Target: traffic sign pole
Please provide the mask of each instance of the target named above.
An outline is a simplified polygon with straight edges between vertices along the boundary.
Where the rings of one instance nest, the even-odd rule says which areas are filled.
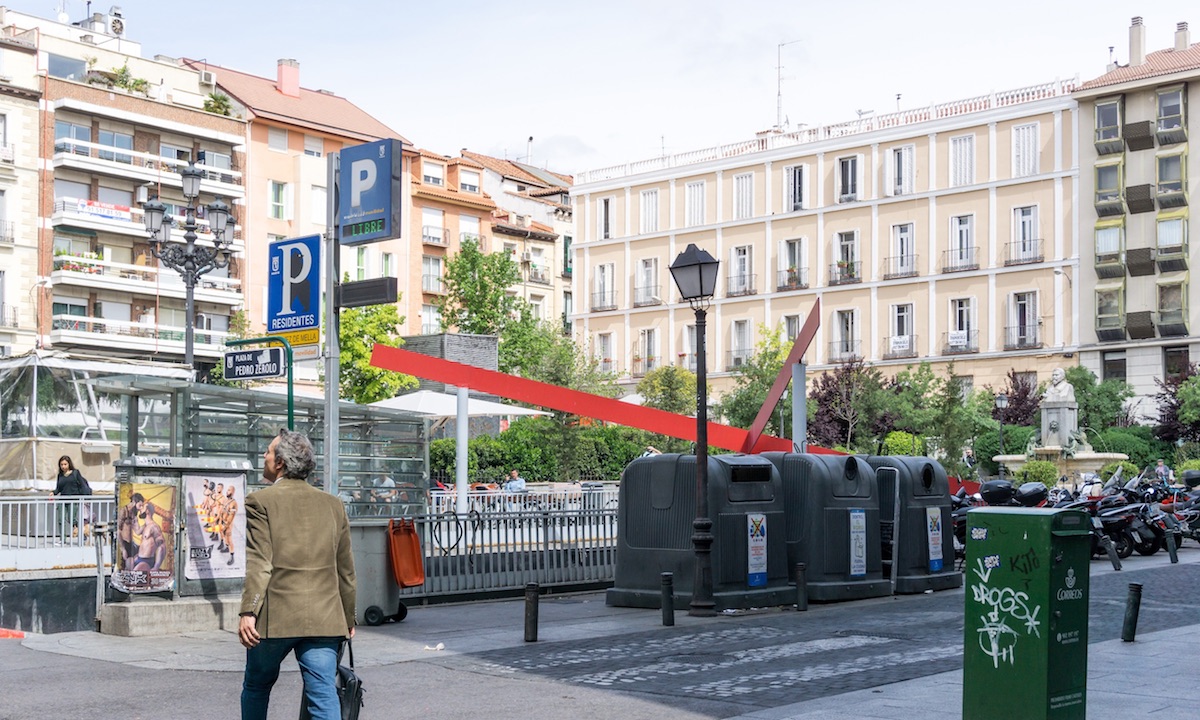
[[[236,347],[255,344],[271,344],[276,343],[282,345],[284,349],[287,379],[287,402],[288,430],[294,430],[294,391],[293,358],[292,346],[288,340],[279,336],[264,336],[264,337],[235,340],[227,340],[225,345]]]

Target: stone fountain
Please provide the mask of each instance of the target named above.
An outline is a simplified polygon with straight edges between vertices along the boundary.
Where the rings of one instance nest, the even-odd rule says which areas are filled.
[[[1081,473],[1096,472],[1107,463],[1127,460],[1128,456],[1121,453],[1097,453],[1087,441],[1086,434],[1078,428],[1078,406],[1072,385],[1066,381],[1064,369],[1056,368],[1052,373],[1050,385],[1043,394],[1041,406],[1041,432],[1032,436],[1023,454],[998,455],[993,457],[994,462],[1002,463],[1013,475],[1017,475],[1026,463],[1033,460],[1047,460],[1057,465],[1059,477],[1077,478]]]

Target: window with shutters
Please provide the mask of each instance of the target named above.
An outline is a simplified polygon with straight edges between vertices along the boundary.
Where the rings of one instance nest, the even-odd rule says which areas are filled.
[[[1096,253],[1098,261],[1118,256],[1123,249],[1123,235],[1124,227],[1120,225],[1097,227],[1095,231]]]
[[[749,173],[734,176],[734,219],[747,219],[753,217],[753,175]]]
[[[596,358],[599,363],[599,370],[606,373],[615,371],[615,367],[613,359],[613,348],[614,346],[612,333],[599,333],[596,338]]]
[[[288,131],[286,128],[268,127],[268,146],[270,150],[284,152],[288,151]]]
[[[600,239],[608,239],[612,237],[612,208],[613,202],[611,198],[602,198],[598,200],[598,231]]]
[[[422,291],[426,293],[443,293],[443,269],[442,258],[438,256],[422,256]]]
[[[1025,177],[1037,174],[1039,169],[1038,137],[1039,127],[1037,123],[1014,126],[1012,131],[1013,143],[1013,177]]]
[[[851,202],[859,199],[858,174],[858,160],[857,156],[838,158],[838,202]]]
[[[314,157],[322,157],[324,148],[323,145],[323,138],[309,135],[304,135],[304,155]]]
[[[756,291],[752,263],[752,245],[742,245],[731,248],[730,265],[727,276],[728,280],[728,292],[730,296],[751,294]]]
[[[643,234],[653,233],[658,231],[658,189],[652,190],[643,190],[640,195],[641,205],[640,231]]]
[[[799,335],[801,328],[801,319],[800,315],[784,315],[782,319],[783,321],[785,336],[785,340],[792,341]]]
[[[785,212],[790,212],[804,209],[805,177],[805,169],[803,165],[784,167],[784,203],[783,208]]]
[[[857,309],[848,309],[835,312],[835,324],[834,331],[835,335],[830,360],[836,362],[850,359],[859,355],[860,344],[858,339],[857,316]]]
[[[911,276],[916,273],[916,255],[914,225],[910,223],[893,225],[893,254],[888,263],[887,271],[890,276],[897,277]]]
[[[1042,259],[1040,251],[1040,238],[1038,238],[1038,219],[1036,206],[1023,206],[1014,208],[1013,229],[1013,244],[1008,259],[1009,263],[1037,262]]]
[[[891,165],[890,180],[887,187],[890,195],[899,195],[910,194],[914,192],[915,182],[915,146],[907,145],[892,149],[890,156]]]
[[[283,220],[288,218],[287,195],[287,184],[271,180],[269,183],[269,216],[274,219],[278,219]]]
[[[912,335],[914,326],[913,321],[913,305],[910,303],[893,306],[893,318],[892,322],[893,336],[898,337],[907,337]]]
[[[750,320],[736,320],[732,322],[731,333],[731,347],[728,367],[729,371],[744,366],[749,358],[751,353]]]
[[[1009,323],[1005,339],[1005,349],[1027,349],[1040,345],[1038,334],[1040,322],[1037,312],[1038,305],[1036,292],[1018,292],[1010,295],[1009,312]]]
[[[427,158],[422,158],[421,162],[422,166],[422,180],[425,184],[437,186],[443,186],[445,183],[445,167],[442,163],[437,163]]]
[[[441,327],[441,317],[440,312],[436,306],[427,304],[421,306],[421,333],[424,335],[436,334],[440,332]]]
[[[1168,253],[1177,253],[1184,247],[1186,233],[1186,219],[1181,217],[1157,220],[1157,248]]]
[[[478,193],[480,189],[480,180],[481,176],[479,172],[474,170],[468,170],[464,168],[460,168],[460,189],[465,192]]]
[[[952,187],[959,187],[974,184],[975,180],[975,138],[973,134],[951,138],[951,154],[950,183]]]
[[[705,221],[705,181],[687,182],[685,189],[685,227],[692,227],[703,225]]]
[[[954,331],[970,333],[973,329],[973,298],[958,298],[951,300],[951,326]]]

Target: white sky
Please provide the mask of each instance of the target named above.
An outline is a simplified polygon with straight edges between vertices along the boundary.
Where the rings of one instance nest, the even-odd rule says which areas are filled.
[[[532,163],[568,173],[747,139],[776,123],[778,44],[799,41],[782,48],[782,110],[793,126],[854,120],[859,109],[883,113],[910,108],[1076,76],[1087,79],[1104,73],[1111,45],[1117,61],[1128,62],[1128,27],[1133,14],[1145,17],[1148,52],[1172,46],[1176,22],[1190,21],[1194,42],[1200,41],[1200,5],[1182,0],[1014,0],[990,3],[967,0],[861,0],[857,2],[669,0],[530,1],[294,0],[284,3],[255,0],[119,0],[91,3],[92,12],[107,12],[112,3],[122,6],[129,38],[142,43],[144,55],[186,56],[273,78],[279,57],[300,61],[302,87],[328,89],[349,99],[422,148],[453,156],[463,148],[511,159],[526,159],[528,137],[533,135]],[[88,14],[84,0],[19,0],[5,3],[14,10],[52,18],[63,3],[74,22]]]

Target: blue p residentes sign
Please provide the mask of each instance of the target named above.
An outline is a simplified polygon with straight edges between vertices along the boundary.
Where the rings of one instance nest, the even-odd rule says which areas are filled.
[[[338,177],[338,238],[341,245],[355,245],[401,237],[402,143],[398,140],[384,140],[346,148],[340,152],[340,167]]]
[[[267,331],[269,335],[282,335],[294,345],[314,345],[318,343],[321,286],[320,281],[321,258],[320,254],[321,238],[318,234],[297,238],[281,240],[270,243],[268,251],[268,298]]]

